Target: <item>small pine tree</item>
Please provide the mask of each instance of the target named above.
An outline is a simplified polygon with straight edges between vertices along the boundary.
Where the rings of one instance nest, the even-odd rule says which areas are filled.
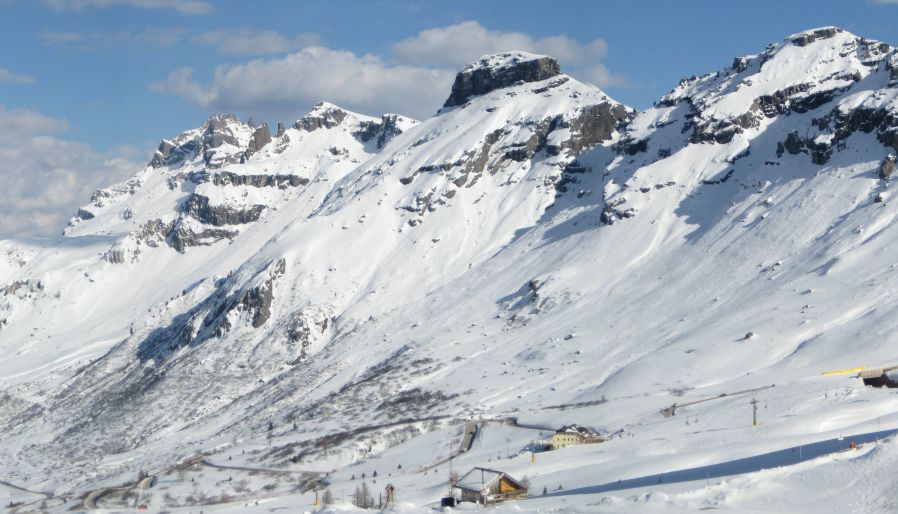
[[[544,495],[546,495],[548,493],[547,486],[544,486],[542,493]]]
[[[356,506],[360,508],[366,509],[374,507],[374,500],[367,485],[364,481],[361,485],[356,488],[353,503]]]
[[[322,504],[325,505],[329,505],[334,503],[334,499],[332,494],[330,490],[326,488],[322,496]]]
[[[374,469],[372,476],[372,477],[376,478],[378,475],[377,471],[375,470]]]
[[[269,421],[268,424],[268,429],[267,429],[269,432],[273,430],[274,426],[272,421]]]

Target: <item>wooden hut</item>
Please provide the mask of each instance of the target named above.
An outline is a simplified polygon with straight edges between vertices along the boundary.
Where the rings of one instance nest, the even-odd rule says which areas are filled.
[[[460,501],[484,504],[501,502],[511,500],[526,499],[528,495],[527,488],[520,482],[504,472],[487,468],[475,467],[459,479],[453,487],[460,491]]]

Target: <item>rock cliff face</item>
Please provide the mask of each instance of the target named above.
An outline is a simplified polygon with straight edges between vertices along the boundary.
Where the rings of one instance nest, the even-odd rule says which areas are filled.
[[[463,105],[469,98],[522,82],[539,82],[561,74],[560,65],[556,59],[523,52],[510,52],[487,56],[468,66],[458,73],[449,96],[443,107]]]
[[[405,125],[403,117],[395,114],[384,114],[379,123],[372,121],[365,121],[361,123],[360,128],[356,133],[363,142],[375,141],[378,149],[382,148],[391,140],[403,132],[402,126]]]
[[[247,147],[247,148],[240,162],[244,162],[252,156],[252,155],[272,141],[271,133],[267,123],[263,123],[260,127],[256,128]]]
[[[845,157],[844,151],[858,152],[858,135],[870,134],[877,143],[877,154],[870,157],[885,164],[880,176],[891,174],[886,154],[898,151],[898,57],[890,45],[854,35],[832,26],[792,35],[756,55],[736,58],[730,68],[702,76],[686,78],[657,104],[630,121],[616,150],[628,158],[607,171],[609,179],[605,187],[603,222],[609,223],[638,214],[659,190],[669,191],[667,184],[682,184],[685,174],[646,173],[645,169],[673,171],[685,156],[703,152],[715,155],[717,161],[695,171],[688,180],[713,186],[736,182],[749,189],[755,165],[777,166],[793,155],[807,160],[812,165],[824,168]]]
[[[325,102],[319,102],[314,107],[312,111],[294,123],[294,128],[308,132],[311,132],[322,128],[327,129],[333,128],[341,124],[347,115],[346,111],[332,104]]]
[[[66,230],[67,235],[97,231],[129,233],[104,252],[106,261],[117,264],[135,261],[152,249],[168,246],[184,254],[192,248],[212,245],[221,240],[232,241],[240,232],[299,196],[322,197],[333,182],[416,123],[400,115],[389,114],[376,118],[353,113],[322,101],[289,128],[279,123],[277,134],[273,136],[266,122],[256,126],[241,121],[233,115],[215,114],[199,128],[187,131],[174,138],[163,140],[146,170],[127,182],[95,192],[90,203],[76,213]],[[315,204],[309,203],[303,208],[311,210]]]

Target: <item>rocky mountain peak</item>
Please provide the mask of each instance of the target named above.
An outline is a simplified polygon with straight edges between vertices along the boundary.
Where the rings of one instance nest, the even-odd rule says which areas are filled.
[[[538,82],[552,77],[561,74],[560,66],[557,60],[551,57],[519,51],[513,51],[487,55],[468,65],[457,74],[449,97],[443,107],[462,105],[472,96],[482,95],[494,90],[510,86],[520,82]]]
[[[660,102],[662,106],[673,106],[684,100],[695,114],[693,142],[706,141],[727,142],[735,135],[747,129],[760,127],[766,119],[773,119],[785,114],[807,112],[827,105],[844,91],[877,72],[883,62],[891,70],[894,53],[888,44],[863,38],[836,27],[821,27],[794,34],[776,43],[771,43],[759,54],[736,58],[729,68],[702,76],[686,78]]]
[[[227,113],[216,113],[209,117],[202,127],[205,141],[207,148],[216,148],[224,144],[229,144],[233,146],[240,146],[237,135],[240,130],[249,127],[233,114]]]
[[[796,46],[805,46],[815,41],[825,39],[831,38],[840,33],[844,32],[842,28],[831,26],[829,27],[824,27],[808,30],[791,36],[786,39]]]
[[[297,129],[311,132],[320,128],[331,128],[340,124],[346,117],[348,112],[333,104],[326,102],[318,102],[310,112],[295,122],[293,126]]]
[[[235,162],[239,161],[238,153],[242,152],[250,141],[256,129],[241,121],[236,115],[228,113],[217,113],[210,116],[199,128],[186,131],[173,138],[162,140],[148,166],[155,168],[176,165],[191,161],[197,157],[202,156],[206,164],[212,166],[218,166],[226,162]]]

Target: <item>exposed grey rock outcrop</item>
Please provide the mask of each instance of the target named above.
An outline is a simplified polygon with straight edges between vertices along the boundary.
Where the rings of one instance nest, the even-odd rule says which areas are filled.
[[[457,74],[450,94],[443,107],[462,105],[471,97],[485,94],[494,90],[510,86],[520,82],[536,82],[548,79],[561,73],[559,64],[556,59],[545,56],[537,56],[520,52],[513,52],[487,56],[467,67]]]
[[[196,157],[203,149],[202,141],[198,138],[194,138],[179,142],[168,140],[164,140],[160,143],[156,152],[148,165],[155,168],[177,164],[185,161],[189,161]]]
[[[581,150],[594,146],[611,139],[612,135],[622,121],[631,117],[634,113],[621,104],[610,102],[604,102],[600,104],[584,107],[580,113],[569,122],[561,123],[562,127],[566,126],[570,128],[573,136],[569,140],[562,144],[562,148],[567,148],[574,154],[579,154]],[[551,146],[548,150],[551,154],[554,151]]]
[[[75,216],[82,220],[89,220],[94,218],[96,216],[92,213],[82,208],[79,208]]]
[[[313,317],[312,313],[304,311],[299,311],[292,315],[285,333],[287,340],[288,348],[296,354],[296,357],[287,364],[294,365],[299,364],[307,359],[311,353],[312,345],[314,341],[329,328],[332,322],[330,318],[323,316],[317,319]]]
[[[217,227],[202,227],[198,231],[182,217],[168,222],[158,219],[148,221],[133,233],[135,241],[138,245],[142,244],[152,248],[158,247],[163,243],[181,253],[185,253],[189,247],[208,246],[224,239],[232,239],[240,233],[236,230]],[[130,252],[124,250],[120,257],[111,251],[104,257],[110,262],[117,263],[126,261]]]
[[[180,253],[185,253],[188,247],[207,246],[211,245],[223,239],[232,239],[238,235],[239,231],[217,228],[204,228],[199,231],[195,231],[192,227],[185,223],[183,219],[179,219],[174,222],[172,228],[167,235],[166,242],[174,249]]]
[[[229,144],[234,146],[238,146],[239,142],[230,128],[234,125],[241,125],[242,123],[235,115],[218,113],[211,116],[204,125],[203,129],[203,141],[207,149],[216,148],[224,144]]]
[[[211,182],[217,186],[230,185],[237,186],[266,187],[276,187],[280,188],[291,187],[298,187],[309,183],[309,179],[295,175],[281,174],[240,174],[224,171],[208,174],[206,180]]]
[[[247,224],[258,220],[266,207],[262,205],[254,205],[246,209],[219,205],[211,205],[208,197],[193,192],[183,204],[182,211],[197,220],[209,225],[218,226]]]
[[[825,28],[818,29],[810,33],[803,34],[791,40],[792,43],[797,46],[805,46],[817,40],[830,38],[843,31],[842,29],[835,27],[827,27]]]
[[[115,244],[105,253],[104,258],[106,261],[114,264],[120,264],[124,263],[128,260],[129,256],[128,246],[124,242],[120,241]]]
[[[241,144],[237,134],[242,130],[248,130],[248,125],[244,125],[234,114],[218,114],[211,115],[200,129],[185,132],[173,139],[162,140],[148,166],[155,168],[175,165],[192,160],[199,156],[203,157],[205,164],[210,167],[215,167],[230,163],[238,163],[242,158],[242,153],[235,153],[216,159],[217,154],[216,150],[224,145],[228,145],[239,148]]]
[[[397,123],[399,116],[395,114],[384,114],[380,123],[369,121],[364,121],[360,123],[360,129],[355,134],[361,141],[366,143],[372,139],[376,140],[377,148],[382,148],[391,140],[402,132]]]
[[[257,127],[253,133],[246,151],[245,150],[243,160],[249,159],[254,154],[272,141],[272,137],[267,123],[263,123],[261,126]]]
[[[690,109],[687,126],[692,132],[690,143],[714,142],[722,144],[729,143],[737,135],[748,129],[761,127],[764,120],[817,110],[832,102],[854,83],[858,83],[867,72],[848,67],[842,71],[820,78],[792,84],[771,93],[755,97],[745,113],[721,117],[704,113],[706,99],[713,96],[686,96],[668,95],[659,104],[670,107],[684,101]],[[725,91],[751,85],[755,75],[734,77],[751,69],[763,73],[764,64],[781,52],[783,45],[770,45],[761,55],[736,58],[729,70],[703,76],[683,79],[678,88],[689,91],[691,85],[704,83]],[[850,38],[837,44],[842,45],[841,58],[856,56],[859,64],[872,73],[884,63],[892,76],[898,78],[898,61],[887,44],[862,38]],[[836,144],[846,136],[834,130],[835,139],[825,144],[810,138],[802,144],[816,163],[826,163]],[[817,41],[836,37],[842,30],[833,26],[800,34],[786,41],[784,45],[807,46]],[[815,120],[821,131],[833,126],[837,131],[840,125],[850,125],[839,120],[846,115],[835,108],[830,113]],[[892,137],[885,137],[880,129],[878,135],[885,144],[890,144]]]
[[[224,280],[218,284],[215,290],[198,305],[173,319],[171,323],[151,334],[139,344],[138,357],[143,361],[152,360],[164,360],[179,348],[199,345],[209,340],[223,336],[233,328],[232,321],[242,319],[246,320],[252,328],[260,328],[271,316],[271,309],[276,281],[286,273],[286,260],[280,259],[259,270],[245,283],[238,283],[232,279]],[[231,316],[232,312],[240,316]]]
[[[881,162],[879,168],[879,177],[884,180],[888,180],[893,173],[896,167],[896,155],[892,154],[888,154]]]
[[[786,150],[789,154],[795,155],[802,152],[810,154],[812,162],[819,165],[826,164],[832,156],[833,150],[831,142],[823,140],[818,141],[813,139],[800,137],[797,131],[792,131],[787,136],[785,141],[777,144],[777,156],[781,157]]]
[[[324,102],[320,102],[314,106],[312,111],[308,114],[294,123],[294,128],[310,132],[322,128],[331,128],[337,126],[346,118],[347,114],[344,110],[330,104]]]
[[[286,262],[283,258],[269,268],[268,276],[262,284],[248,289],[244,291],[238,304],[240,309],[250,313],[252,321],[253,328],[260,328],[271,316],[271,305],[273,297],[274,283],[276,279],[282,276],[286,270]]]

